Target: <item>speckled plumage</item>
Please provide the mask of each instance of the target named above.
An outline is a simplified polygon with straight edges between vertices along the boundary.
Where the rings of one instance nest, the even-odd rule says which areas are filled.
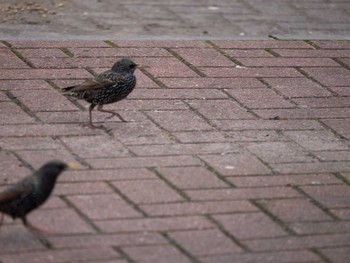
[[[51,161],[42,166],[40,169],[33,174],[25,177],[14,185],[8,188],[4,191],[0,193],[0,212],[11,216],[13,219],[20,218],[25,226],[33,229],[37,229],[28,222],[26,218],[27,214],[41,205],[47,200],[54,188],[57,177],[69,166],[61,161]],[[0,219],[0,226],[1,226],[3,214]]]
[[[103,105],[117,102],[125,98],[132,92],[136,85],[136,78],[133,74],[137,66],[134,62],[128,59],[123,59],[116,62],[110,70],[104,72],[92,79],[86,81],[79,85],[69,87],[62,89],[64,95],[84,100],[91,103],[89,110],[90,118],[90,127],[97,127],[92,124],[91,116],[91,112],[96,106],[99,111],[111,113],[114,116],[118,116],[122,121],[126,121],[117,113],[112,111],[103,110]]]

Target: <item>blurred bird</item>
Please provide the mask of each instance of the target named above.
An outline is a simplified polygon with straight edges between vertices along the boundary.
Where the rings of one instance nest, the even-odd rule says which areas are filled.
[[[62,89],[64,95],[73,97],[84,100],[90,103],[89,112],[89,126],[92,128],[100,128],[92,123],[92,110],[97,106],[98,111],[110,113],[112,114],[109,118],[116,116],[122,121],[126,121],[116,112],[103,109],[103,105],[117,102],[125,98],[132,92],[136,85],[136,77],[133,75],[138,65],[129,59],[121,59],[114,64],[111,70],[104,72],[92,79],[86,81],[79,85],[68,87]]]
[[[67,164],[60,161],[50,161],[42,166],[40,169],[32,174],[25,177],[14,185],[6,189],[0,193],[0,212],[2,213],[0,216],[0,227],[2,225],[4,214],[10,215],[13,219],[20,218],[25,226],[29,229],[38,232],[46,233],[48,232],[32,225],[26,218],[27,214],[41,205],[47,200],[53,190],[58,176],[67,168],[77,168],[78,165],[73,163]]]

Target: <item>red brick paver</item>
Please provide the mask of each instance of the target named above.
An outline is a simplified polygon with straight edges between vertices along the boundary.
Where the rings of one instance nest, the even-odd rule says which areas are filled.
[[[54,232],[44,242],[25,230],[21,224],[6,218],[0,232],[0,262],[68,262],[167,263],[284,262],[348,262],[350,247],[350,142],[350,69],[349,65],[350,41],[218,41],[2,41],[0,51],[0,159],[1,165],[0,190],[32,171],[49,159],[80,162],[81,169],[66,172],[61,176],[53,195],[47,204],[29,216],[34,223]],[[112,62],[121,57],[129,57],[147,66],[138,71],[138,86],[128,99],[107,107],[119,111],[129,122],[123,123],[116,119],[106,120],[106,114],[94,113],[94,120],[106,127],[102,130],[92,130],[81,125],[89,120],[85,102],[71,102],[59,94],[59,88],[76,83],[108,68]]]

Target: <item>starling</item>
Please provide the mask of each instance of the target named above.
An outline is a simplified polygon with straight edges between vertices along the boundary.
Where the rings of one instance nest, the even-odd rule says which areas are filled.
[[[114,64],[111,70],[104,72],[92,79],[86,81],[79,85],[68,87],[62,89],[64,95],[84,100],[90,103],[89,112],[89,126],[92,128],[100,128],[92,124],[92,110],[97,106],[98,111],[110,113],[112,114],[109,118],[116,116],[122,121],[126,121],[116,112],[107,110],[103,110],[103,105],[114,103],[126,98],[133,90],[136,85],[136,78],[133,74],[138,65],[128,59],[121,59]]]
[[[53,189],[57,178],[60,174],[62,172],[69,167],[71,168],[75,168],[77,164],[69,164],[59,161],[52,161],[45,164],[37,171],[33,174],[25,177],[14,185],[0,193],[0,212],[2,213],[0,217],[0,227],[2,225],[4,214],[10,215],[13,219],[20,218],[25,226],[29,229],[38,232],[46,232],[32,225],[26,218],[27,214],[41,205],[47,200]]]

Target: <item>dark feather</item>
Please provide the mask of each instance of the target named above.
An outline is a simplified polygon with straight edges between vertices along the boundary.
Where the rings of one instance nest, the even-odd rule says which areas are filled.
[[[24,189],[19,189],[12,188],[5,190],[6,191],[0,193],[0,206],[7,204],[15,200],[25,193]]]
[[[102,73],[95,78],[85,81],[79,85],[72,86],[64,88],[62,90],[63,95],[84,100],[91,103],[89,110],[90,118],[90,127],[97,127],[92,124],[91,113],[96,106],[99,111],[111,113],[114,116],[118,116],[122,121],[126,121],[117,113],[112,111],[102,110],[103,105],[117,102],[124,99],[132,92],[136,85],[136,78],[133,74],[137,66],[133,61],[127,59],[123,59],[118,61],[113,65],[112,69]]]
[[[68,87],[62,89],[64,95],[65,94],[69,94],[69,92],[80,92],[90,90],[96,90],[110,87],[114,85],[116,83],[112,81],[107,79],[102,79],[94,78],[96,79],[87,80],[84,82],[82,84]]]
[[[14,185],[6,189],[0,193],[0,212],[10,215],[14,218],[19,217],[23,220],[27,214],[38,207],[46,201],[50,195],[54,187],[57,178],[60,173],[68,167],[66,164],[58,161],[52,161],[42,166],[38,171],[31,175],[25,177]]]

